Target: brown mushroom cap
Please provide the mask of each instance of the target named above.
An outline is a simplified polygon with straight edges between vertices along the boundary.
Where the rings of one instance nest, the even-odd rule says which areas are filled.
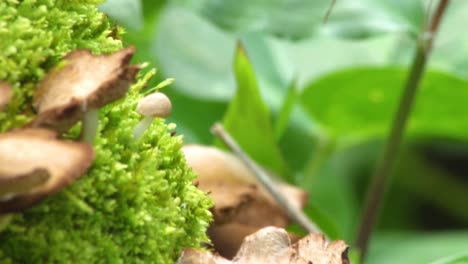
[[[172,110],[172,105],[170,99],[164,94],[160,92],[155,92],[145,97],[138,102],[137,112],[144,116],[151,117],[158,117],[165,118],[169,116]]]
[[[130,60],[136,50],[132,47],[128,47],[110,55],[105,55],[93,56],[89,50],[78,50],[71,52],[64,57],[64,65],[60,65],[49,72],[42,80],[34,96],[33,105],[38,112],[38,116],[29,124],[33,127],[48,127],[60,131],[64,131],[68,129],[81,119],[86,111],[92,109],[96,109],[100,107],[124,96],[130,86],[135,80],[139,67],[135,65],[130,65]]]
[[[12,96],[12,89],[10,85],[2,82],[0,82],[0,111],[2,111],[6,106],[9,102]]]
[[[63,141],[55,138],[56,134],[55,132],[43,129],[24,129],[0,134],[0,183],[2,186],[0,194],[0,214],[21,211],[37,203],[48,196],[57,192],[74,181],[85,173],[92,163],[94,156],[94,152],[91,146],[81,143]]]

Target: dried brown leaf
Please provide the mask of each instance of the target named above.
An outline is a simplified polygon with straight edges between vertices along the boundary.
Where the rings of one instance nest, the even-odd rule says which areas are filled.
[[[128,47],[110,55],[105,55],[93,56],[89,50],[80,50],[72,51],[64,57],[64,65],[60,65],[50,71],[42,80],[34,96],[33,105],[38,112],[38,116],[28,125],[34,127],[46,127],[61,131],[67,130],[83,117],[85,112],[92,109],[97,109],[102,106],[120,98],[124,96],[130,86],[135,80],[139,67],[135,65],[130,65],[130,60],[136,50],[132,47]]]
[[[194,263],[233,264],[260,264],[264,263],[293,264],[349,264],[349,260],[347,254],[348,247],[344,241],[335,241],[329,244],[326,241],[323,235],[319,234],[310,234],[292,245],[287,233],[284,229],[273,227],[266,227],[246,237],[243,242],[238,252],[232,261],[228,261],[209,252],[204,252],[200,251],[196,252],[192,249],[184,251],[179,260],[178,263],[190,264]],[[201,261],[209,260],[209,262],[203,262]]]
[[[258,182],[250,170],[234,155],[216,148],[197,145],[186,145],[183,149],[187,162],[198,175],[197,182],[198,188],[208,192],[215,202],[212,210],[214,217],[214,221],[211,226],[208,233],[218,253],[225,257],[231,258],[240,247],[244,237],[263,227],[269,226],[286,227],[291,223],[286,212]],[[278,187],[284,196],[290,199],[293,204],[301,208],[306,204],[307,194],[297,187],[278,182]]]
[[[272,225],[285,227],[289,222],[286,212],[276,202],[271,196],[258,182],[250,170],[235,156],[229,153],[216,148],[197,145],[187,145],[182,148],[189,165],[198,175],[197,181],[199,189],[209,192],[214,201],[215,205],[213,211],[216,225],[227,221],[262,227]],[[278,183],[278,186],[285,197],[290,198],[292,203],[300,207],[304,206],[307,199],[306,193],[302,190],[296,187],[282,183]]]
[[[81,143],[63,141],[55,138],[55,132],[43,129],[24,129],[0,134],[0,183],[2,186],[0,200],[0,214],[19,211],[26,209],[50,195],[57,192],[74,181],[85,173],[90,166],[94,158],[94,152],[91,146]]]
[[[214,246],[214,248],[218,254],[228,259],[232,259],[236,254],[239,250],[244,238],[258,231],[259,229],[258,227],[235,223],[230,223],[222,225],[214,225],[210,226],[207,232]],[[292,242],[295,242],[299,240],[298,236],[292,233],[288,233],[289,237]]]
[[[201,189],[210,192],[210,196],[215,201],[214,206],[212,209],[215,224],[220,224],[228,222],[232,222],[235,217],[239,215],[239,211],[246,207],[250,207],[251,202],[259,195],[255,185],[245,184],[225,184],[220,181],[207,183],[203,184],[202,185]]]

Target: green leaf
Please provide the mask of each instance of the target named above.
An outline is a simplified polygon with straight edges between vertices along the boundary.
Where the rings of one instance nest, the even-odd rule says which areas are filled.
[[[308,85],[301,96],[301,102],[311,118],[317,121],[332,135],[341,139],[354,140],[359,140],[382,136],[386,133],[396,110],[402,87],[408,71],[403,68],[387,67],[385,68],[360,68],[341,71],[326,76]],[[464,139],[468,138],[468,120],[464,101],[468,96],[468,83],[461,79],[445,73],[434,71],[427,71],[420,87],[416,103],[408,124],[407,131],[410,135],[443,136],[454,138]]]
[[[428,264],[464,264],[468,263],[468,252],[464,252],[462,253],[454,254],[450,256],[443,257],[434,261],[433,261]]]
[[[272,45],[273,41],[260,34],[232,34],[223,32],[196,14],[170,3],[161,13],[158,30],[154,36],[150,54],[159,59],[159,66],[163,76],[176,78],[178,84],[177,89],[185,95],[206,100],[229,101],[235,92],[235,80],[232,72],[233,52],[237,40],[241,39],[246,50],[251,54],[250,59],[254,67],[264,100],[270,105],[279,105],[290,81],[280,66],[284,64],[278,57],[279,51]]]
[[[168,119],[168,122],[174,122],[177,126],[176,130],[178,135],[184,135],[184,143],[194,143],[210,145],[213,141],[213,136],[208,129],[216,122],[222,119],[227,107],[225,103],[198,99],[187,96],[178,92],[175,88],[177,85],[177,80],[175,83],[165,89],[164,93],[168,95],[171,100],[173,107],[172,113]]]
[[[120,24],[129,29],[135,30],[139,30],[143,25],[143,18],[141,2],[140,0],[108,0],[99,6],[99,8],[102,12],[107,13],[111,17],[118,21]]]
[[[275,136],[276,140],[279,140],[285,131],[288,125],[291,115],[292,112],[297,100],[298,96],[298,92],[294,81],[289,87],[288,90],[287,94],[283,101],[282,105],[275,122],[274,129]]]
[[[309,201],[306,206],[303,210],[312,222],[316,224],[323,233],[331,240],[342,239],[338,231],[338,227],[335,220],[317,206],[313,201]],[[303,228],[298,225],[294,223],[288,227],[288,231],[291,231],[296,234],[303,236],[307,235]]]
[[[270,118],[269,109],[263,101],[258,88],[253,68],[248,59],[243,47],[239,44],[237,48],[234,65],[234,70],[237,83],[237,91],[228,108],[227,112],[224,117],[223,122],[225,127],[237,141],[242,148],[255,160],[264,166],[271,169],[281,175],[284,171],[284,163],[275,140]]]
[[[384,234],[377,234],[373,240],[366,263],[371,264],[409,263],[414,264],[423,264],[432,263],[432,261],[440,261],[441,258],[457,254],[466,253],[468,246],[468,231],[456,231],[458,232],[434,233],[394,234],[390,233]]]
[[[250,32],[254,31],[261,32],[266,32],[283,37],[296,39],[310,36],[316,29],[316,25],[321,24],[324,14],[331,2],[327,0],[314,1],[298,0],[259,0],[255,1],[247,0],[202,1],[198,0],[181,0],[182,3],[199,13],[218,26],[229,31],[238,32]]]
[[[327,214],[313,201],[309,201],[307,205],[304,209],[305,212],[309,217],[320,229],[324,233],[332,240],[342,239],[342,237],[338,230],[338,226],[335,220],[331,216]]]
[[[206,18],[222,29],[232,32],[264,32],[278,37],[299,40],[315,35],[322,31],[347,38],[362,38],[390,32],[407,32],[415,34],[420,28],[424,13],[424,8],[419,1],[398,1],[382,0],[378,1],[372,0],[336,1],[326,24],[322,25],[324,18],[331,4],[331,0],[317,0],[313,1],[303,0],[254,0],[233,0],[217,1],[207,0],[203,1],[197,0],[181,0],[178,1]]]
[[[425,9],[420,1],[392,0],[364,0],[358,1],[354,1],[337,1],[330,15],[329,21],[325,24],[322,30],[328,34],[348,39],[360,39],[372,37],[379,34],[390,33],[407,33],[415,38],[422,27]]]

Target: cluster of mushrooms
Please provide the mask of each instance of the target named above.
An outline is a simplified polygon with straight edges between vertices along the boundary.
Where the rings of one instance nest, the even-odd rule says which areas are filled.
[[[87,50],[78,50],[68,53],[64,58],[64,63],[51,70],[42,80],[33,97],[33,106],[37,114],[34,119],[23,127],[14,129],[0,135],[0,219],[5,220],[8,214],[23,211],[67,186],[83,175],[91,166],[95,156],[92,144],[98,128],[98,109],[103,106],[124,96],[131,84],[135,82],[140,66],[129,64],[135,50],[132,46],[111,54],[94,56]],[[166,117],[172,108],[169,100],[164,94],[156,93],[149,99],[142,100],[137,109],[142,115]],[[0,82],[0,111],[4,110],[14,95],[11,85]],[[82,122],[81,140],[73,141],[61,139],[60,135],[80,121]],[[148,125],[148,121],[144,118],[134,132],[139,137]]]
[[[124,96],[131,84],[135,82],[140,66],[129,64],[136,49],[129,47],[112,54],[95,56],[85,49],[71,52],[64,57],[64,63],[53,69],[43,78],[33,97],[33,106],[38,115],[23,127],[0,134],[0,230],[7,224],[10,213],[21,212],[64,188],[83,175],[91,166],[95,156],[92,144],[98,128],[98,109],[103,106]],[[179,263],[311,263],[347,263],[347,245],[342,241],[336,241],[328,245],[323,235],[311,234],[302,239],[283,230],[291,223],[287,213],[257,181],[250,170],[234,155],[216,148],[196,145],[187,145],[182,148],[188,164],[198,175],[196,183],[201,190],[208,192],[214,201],[213,213],[214,220],[208,231],[218,255],[210,253],[188,249],[182,253]],[[170,101],[163,93],[155,92],[140,100],[136,110],[145,117],[133,129],[134,139],[138,140],[150,125],[154,117],[167,117],[173,108]],[[307,199],[306,193],[299,188],[278,182],[278,189],[298,208],[303,208]],[[10,85],[0,82],[0,111],[4,110],[14,94]],[[81,121],[82,127],[80,141],[65,140],[59,136]]]

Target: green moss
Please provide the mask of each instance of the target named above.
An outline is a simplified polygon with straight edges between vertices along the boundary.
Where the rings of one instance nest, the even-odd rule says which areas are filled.
[[[96,53],[108,53],[116,51],[122,47],[121,41],[110,36],[113,30],[120,30],[111,26],[106,16],[98,11],[96,4],[102,1],[36,0],[1,0],[0,8],[0,80],[14,85],[15,99],[4,113],[0,114],[0,131],[5,131],[10,128],[20,126],[29,120],[34,115],[30,104],[33,91],[38,82],[50,68],[57,64],[61,57],[73,49],[89,49]]]
[[[173,125],[166,125],[163,120],[155,120],[150,129],[137,141],[133,141],[133,128],[141,118],[135,111],[136,105],[141,96],[139,91],[147,80],[140,76],[138,84],[134,85],[124,99],[100,109],[100,128],[94,144],[96,156],[93,166],[87,174],[63,191],[22,214],[14,215],[12,222],[0,234],[0,263],[172,263],[183,247],[198,247],[201,241],[208,241],[205,232],[211,217],[208,209],[212,202],[191,183],[195,176],[187,166],[180,150],[182,143],[182,137],[171,137],[168,131]],[[2,131],[19,126],[34,116],[30,106],[31,94],[44,73],[59,62],[59,58],[69,51],[78,48],[88,48],[97,53],[105,53],[117,50],[122,46],[121,41],[107,37],[111,27],[106,18],[95,9],[96,1],[76,1],[44,0],[16,2],[7,0],[0,5],[0,78],[15,85],[15,96],[6,113],[0,115],[0,127]]]

